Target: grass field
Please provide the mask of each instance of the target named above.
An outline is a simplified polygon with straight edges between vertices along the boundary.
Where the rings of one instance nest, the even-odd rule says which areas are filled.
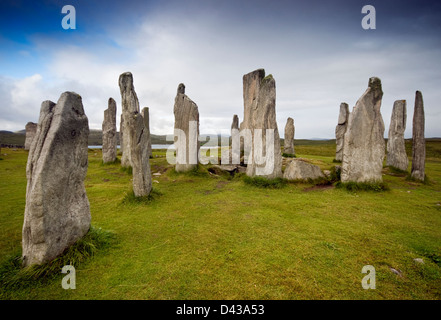
[[[62,272],[49,279],[0,289],[0,298],[5,299],[441,299],[441,141],[428,142],[426,169],[429,182],[424,184],[406,180],[405,175],[384,169],[384,181],[391,190],[382,192],[352,192],[329,185],[318,186],[308,183],[289,183],[279,189],[261,188],[245,184],[243,176],[231,177],[209,173],[205,168],[194,174],[177,174],[167,162],[164,151],[155,151],[151,162],[152,172],[162,174],[153,177],[154,197],[149,201],[137,202],[130,198],[131,176],[121,170],[119,164],[102,165],[100,150],[89,150],[89,169],[85,184],[91,207],[92,226],[114,235],[113,243],[76,267],[76,290],[64,290],[61,286]],[[21,252],[21,232],[25,204],[27,151],[3,149],[0,162],[0,263],[3,267]],[[335,144],[329,143],[296,145],[297,157],[307,158],[325,170],[333,167]],[[373,265],[376,271],[376,290],[364,290],[361,285],[364,265]],[[424,263],[415,262],[416,257],[423,259]]]

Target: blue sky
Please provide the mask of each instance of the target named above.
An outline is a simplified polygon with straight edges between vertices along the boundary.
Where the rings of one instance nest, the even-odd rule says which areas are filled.
[[[366,89],[369,77],[376,76],[382,80],[384,94],[382,112],[387,134],[393,102],[400,99],[407,99],[408,116],[406,137],[410,137],[415,90],[422,91],[425,105],[427,137],[441,136],[441,89],[441,1],[258,1],[186,0],[174,1],[110,1],[76,0],[16,1],[3,0],[0,4],[0,130],[22,130],[28,121],[37,121],[41,102],[45,100],[57,101],[63,91],[74,91],[81,94],[91,129],[100,129],[108,98],[113,97],[117,101],[118,119],[121,111],[118,78],[121,73],[131,70],[141,107],[149,106],[152,134],[170,134],[173,129],[173,105],[178,83],[185,82],[187,95],[199,105],[202,133],[228,133],[234,113],[243,119],[242,75],[262,67],[276,79],[277,97],[276,106],[278,125],[281,136],[288,116],[294,118],[297,138],[333,138],[340,102],[347,102],[351,109]],[[76,30],[64,30],[61,26],[63,5],[72,4],[76,10]],[[368,4],[376,8],[376,30],[363,30],[361,8]]]

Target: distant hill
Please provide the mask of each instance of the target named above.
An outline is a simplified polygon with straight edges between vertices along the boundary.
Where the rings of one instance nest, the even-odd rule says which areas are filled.
[[[20,147],[24,147],[25,139],[25,130],[14,132],[8,131],[2,130],[4,131],[0,131],[0,145],[9,146]],[[88,142],[89,145],[102,145],[102,131],[100,130],[91,129],[89,133],[89,137]],[[159,135],[151,134],[151,140],[152,144],[172,144],[172,142],[166,140],[166,135]],[[118,131],[117,136],[117,140],[118,146],[120,143],[120,137]]]

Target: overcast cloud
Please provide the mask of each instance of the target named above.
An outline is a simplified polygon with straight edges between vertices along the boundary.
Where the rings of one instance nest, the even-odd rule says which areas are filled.
[[[36,12],[44,22],[26,12],[29,8],[24,4],[3,3],[0,42],[0,130],[23,130],[27,121],[37,121],[42,100],[56,101],[63,91],[74,91],[81,94],[91,129],[100,129],[108,98],[112,97],[117,101],[118,121],[121,110],[118,76],[125,71],[131,71],[141,107],[149,107],[152,134],[170,134],[173,130],[173,106],[177,85],[182,82],[186,85],[186,93],[199,107],[202,133],[217,133],[230,129],[233,114],[243,117],[242,75],[261,67],[275,77],[277,94],[276,108],[279,131],[282,137],[287,116],[295,118],[296,138],[333,138],[340,102],[347,102],[351,109],[367,87],[369,77],[376,76],[382,80],[384,94],[382,112],[387,134],[393,102],[399,99],[407,99],[408,113],[406,137],[410,137],[415,90],[422,90],[425,105],[427,137],[441,136],[439,125],[441,118],[441,50],[440,5],[426,1],[391,1],[386,4],[378,1],[317,1],[300,2],[286,1],[273,2],[255,1],[137,1],[111,2],[113,1],[71,1],[77,12],[77,30],[62,30],[60,1],[44,1]],[[366,4],[374,5],[377,12],[377,30],[363,30],[361,26],[361,8]],[[22,26],[12,25],[13,17],[24,20]]]

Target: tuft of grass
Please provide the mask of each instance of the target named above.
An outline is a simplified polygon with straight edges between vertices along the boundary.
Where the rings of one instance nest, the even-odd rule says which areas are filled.
[[[334,159],[331,161],[334,163],[342,163],[342,161]]]
[[[280,189],[286,186],[287,184],[287,180],[282,178],[268,179],[268,178],[256,176],[257,177],[250,177],[246,175],[243,178],[243,180],[246,184],[261,188]]]
[[[121,160],[118,158],[116,158],[113,162],[103,163],[105,162],[101,161],[101,165],[104,166],[119,164],[121,163]]]
[[[170,171],[169,169],[169,174],[172,176],[181,176],[200,177],[205,177],[209,176],[209,172],[208,169],[200,164],[197,165],[197,166],[190,170],[186,172],[177,172],[174,167]]]
[[[389,167],[389,172],[394,174],[397,175],[407,176],[408,175],[408,171],[404,170],[402,170],[393,166],[389,166],[388,169]]]
[[[346,183],[339,181],[334,185],[338,188],[344,189],[348,191],[354,192],[361,191],[367,191],[382,192],[390,190],[388,186],[385,183],[381,182],[346,182]]]
[[[292,158],[296,158],[296,155],[294,154],[287,153],[283,153],[282,155],[283,157]]]
[[[330,170],[329,182],[334,183],[332,182],[337,182],[341,180],[341,167],[339,166],[333,166]]]
[[[130,166],[126,167],[122,167],[121,166],[120,171],[127,173],[128,175],[132,175],[133,173],[133,168]]]
[[[17,254],[4,261],[0,266],[0,295],[8,291],[34,286],[39,286],[51,280],[60,275],[61,269],[66,265],[72,265],[76,268],[98,253],[107,249],[116,242],[116,236],[112,233],[92,226],[86,235],[71,246],[61,255],[49,262],[41,265],[34,265],[24,268],[22,266],[22,259],[21,254]]]
[[[412,177],[411,175],[412,174],[407,172],[406,181],[416,182],[420,183],[424,185],[430,185],[431,183],[430,179],[425,174],[424,181],[419,180]]]
[[[137,197],[132,190],[125,195],[121,203],[125,205],[130,204],[148,204],[155,200],[159,198],[162,194],[161,192],[153,188],[152,189],[149,195],[145,196]]]

